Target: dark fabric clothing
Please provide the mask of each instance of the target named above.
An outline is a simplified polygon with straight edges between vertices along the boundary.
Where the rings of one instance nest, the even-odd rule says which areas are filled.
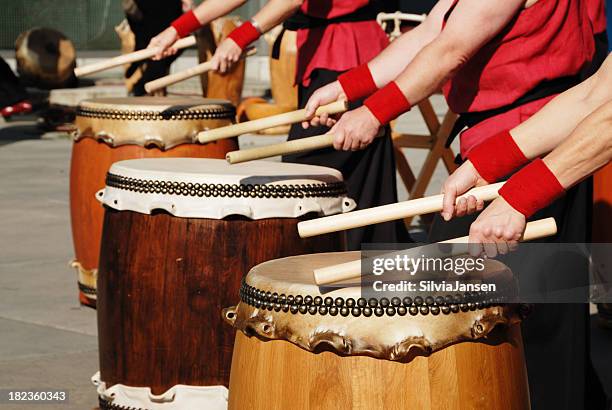
[[[398,10],[405,13],[420,14],[428,14],[435,5],[438,0],[398,0]]]
[[[27,92],[4,59],[0,57],[0,108],[11,106],[28,98]]]
[[[528,373],[532,410],[580,410],[593,410],[605,408],[605,396],[599,380],[593,369],[590,357],[589,326],[589,313],[588,304],[566,303],[535,304],[532,314],[522,324],[523,336]],[[587,243],[590,237],[590,218],[592,206],[592,181],[588,179],[570,190],[567,194],[547,208],[536,213],[531,220],[554,216],[558,226],[558,232],[556,236],[538,241],[544,243]],[[525,266],[546,266],[541,269],[534,268],[528,273],[531,277],[521,277],[521,272],[513,272],[518,275],[522,290],[536,283],[543,286],[561,286],[565,288],[585,288],[585,301],[588,295],[588,259],[584,257],[543,262],[534,248],[520,247],[516,252],[523,252]],[[430,241],[439,241],[467,235],[471,224],[478,215],[473,215],[445,222],[436,214],[430,233]],[[537,274],[537,281],[532,277]]]
[[[593,60],[593,66],[597,69],[602,65],[604,61],[607,57],[609,53],[609,48],[608,35],[607,31],[601,33],[597,33],[594,35],[595,41],[595,52]]]
[[[124,8],[129,25],[135,36],[135,50],[143,49],[147,47],[151,39],[165,29],[177,18],[183,13],[181,0],[130,0],[124,2]],[[135,63],[130,66],[126,73],[126,77],[130,77],[141,65],[144,69],[142,78],[135,84],[132,93],[136,96],[146,95],[144,88],[144,84],[168,74],[171,63],[180,55],[180,52],[175,55],[158,61],[147,60]]]
[[[348,188],[348,195],[358,203],[357,210],[397,202],[395,161],[392,142],[389,135],[377,139],[364,150],[353,152],[337,151],[332,148],[287,156],[283,157],[283,161],[331,167],[342,172]],[[350,250],[361,250],[361,243],[376,243],[411,242],[402,220],[388,223],[374,225],[348,231],[348,246]],[[298,106],[302,109],[314,91],[323,86],[336,80],[340,72],[319,69],[312,72],[310,86],[299,85],[298,92]],[[289,140],[322,134],[330,130],[326,127],[310,127],[304,130],[300,124],[294,124],[291,128],[289,135]]]

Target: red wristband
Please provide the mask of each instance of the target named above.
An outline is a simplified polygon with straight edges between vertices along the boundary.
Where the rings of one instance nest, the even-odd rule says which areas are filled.
[[[181,38],[185,37],[201,27],[203,26],[198,20],[192,9],[182,15],[171,23],[171,26],[174,27],[178,34]]]
[[[243,50],[251,43],[259,39],[260,35],[259,31],[255,27],[249,20],[237,28],[232,31],[227,37],[230,38]]]
[[[363,64],[342,74],[337,78],[349,102],[353,102],[359,100],[372,94],[378,90],[367,64]]]
[[[498,193],[516,210],[528,218],[538,211],[544,208],[564,194],[565,190],[556,177],[549,169],[542,160],[538,158],[511,177],[502,187]]]
[[[408,100],[395,82],[391,82],[384,87],[378,90],[364,101],[364,104],[378,120],[381,125],[386,125],[391,121],[403,113],[410,110],[411,106]]]
[[[475,147],[469,152],[468,157],[482,178],[491,183],[495,182],[508,175],[525,164],[530,161],[525,156],[513,139],[508,130],[505,130],[491,137]]]

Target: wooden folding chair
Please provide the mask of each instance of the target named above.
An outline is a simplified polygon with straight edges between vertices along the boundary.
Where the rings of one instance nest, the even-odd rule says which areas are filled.
[[[453,150],[444,146],[458,116],[449,109],[440,123],[429,99],[425,100],[417,105],[430,134],[406,134],[398,133],[393,130],[395,124],[392,124],[392,136],[397,170],[409,194],[410,199],[422,197],[427,189],[439,160],[441,159],[450,175],[457,167]],[[429,149],[429,152],[416,178],[401,148]],[[405,225],[410,226],[413,218],[405,218]]]
[[[444,146],[458,116],[448,109],[441,124],[428,98],[417,105],[430,133],[425,135],[413,134],[403,134],[393,131],[395,123],[392,123],[392,136],[397,170],[409,194],[410,199],[418,198],[423,196],[431,180],[437,164],[441,158],[450,175],[457,167],[454,161],[455,157],[451,149]],[[401,28],[402,21],[417,25],[425,19],[426,15],[419,15],[396,12],[394,13],[379,13],[377,20],[383,29],[388,32],[391,41],[402,35]],[[417,177],[416,178],[401,148],[409,148],[428,149],[429,153]],[[411,225],[412,219],[407,217],[404,221],[407,227]],[[393,27],[388,27],[389,23],[393,23]]]

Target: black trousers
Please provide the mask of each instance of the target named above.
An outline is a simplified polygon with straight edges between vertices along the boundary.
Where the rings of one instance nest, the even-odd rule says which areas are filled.
[[[129,2],[132,7],[126,8],[126,17],[135,37],[135,50],[140,50],[146,48],[153,37],[158,34],[170,25],[172,21],[179,17],[182,13],[182,6],[180,0],[133,0]],[[143,86],[148,82],[167,75],[171,64],[180,54],[180,52],[175,55],[158,61],[149,60],[133,63],[128,69],[126,73],[126,77],[130,77],[139,67],[144,66],[142,78],[134,85],[132,92],[135,96],[147,95]]]
[[[4,59],[0,58],[0,108],[2,108],[13,105],[28,98],[27,92]]]
[[[534,306],[532,312],[522,324],[522,328],[529,382],[532,410],[577,410],[581,409],[592,410],[605,408],[606,397],[598,377],[594,371],[590,357],[590,343],[589,308],[587,303],[542,303]],[[588,179],[570,190],[565,196],[533,216],[532,220],[554,216],[558,226],[558,235],[537,242],[586,243],[590,240],[592,197],[592,181]],[[577,258],[574,254],[571,260],[542,261],[536,250],[525,247],[524,266],[535,266],[526,274],[538,276],[520,278],[532,286],[536,285],[569,288],[583,288],[585,300],[588,295],[588,259],[584,257]],[[430,233],[430,241],[439,241],[468,234],[471,223],[476,219],[476,215],[445,221],[437,214]]]
[[[331,167],[341,171],[347,185],[349,196],[357,202],[358,209],[368,208],[397,202],[396,179],[396,173],[392,142],[388,134],[377,139],[364,150],[354,152],[337,151],[332,148],[285,156],[282,161]],[[347,231],[349,250],[360,250],[362,243],[386,243],[407,242],[411,241],[402,220],[388,223],[374,225]],[[298,107],[303,108],[311,95],[319,88],[336,80],[340,72],[319,69],[312,72],[311,81],[308,87],[300,86],[298,92]],[[289,140],[323,134],[330,130],[326,127],[310,127],[304,130],[300,124],[294,124],[291,128],[289,135]]]

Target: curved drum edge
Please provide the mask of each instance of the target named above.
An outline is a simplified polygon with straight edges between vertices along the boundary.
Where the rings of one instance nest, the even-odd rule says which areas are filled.
[[[200,386],[176,385],[160,395],[154,395],[149,387],[135,387],[118,384],[108,388],[105,382],[100,379],[100,372],[96,372],[91,380],[97,390],[101,410],[177,410],[194,409],[227,410],[228,389],[224,386]]]

